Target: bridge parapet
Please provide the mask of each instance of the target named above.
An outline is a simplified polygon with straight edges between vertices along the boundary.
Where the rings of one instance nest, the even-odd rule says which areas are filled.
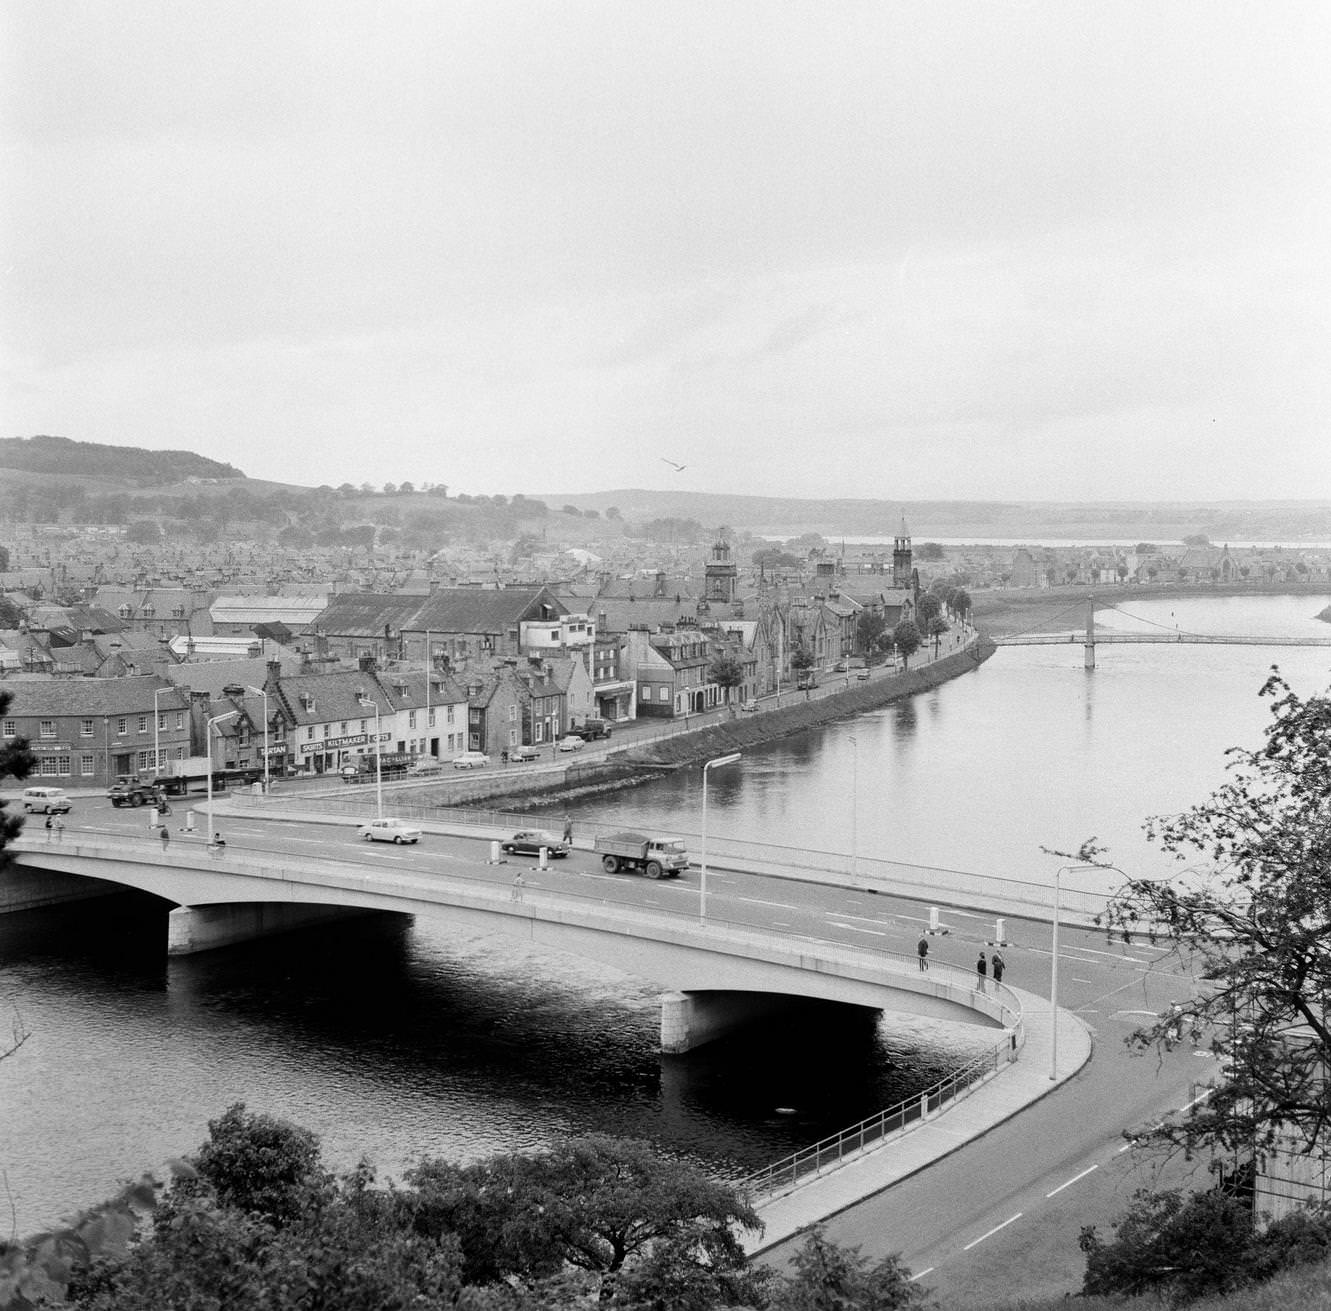
[[[1018,1030],[1023,1020],[1017,994],[991,982],[986,993],[977,991],[973,974],[941,961],[922,972],[914,956],[860,948],[812,936],[778,933],[581,894],[528,888],[516,902],[509,887],[484,871],[443,875],[361,866],[350,860],[273,859],[229,847],[223,857],[210,856],[203,843],[175,844],[167,854],[137,838],[82,835],[57,847],[22,838],[14,847],[16,859],[27,868],[61,871],[140,889],[186,907],[250,907],[268,904],[441,916],[451,925],[512,934],[534,944],[587,957],[659,983],[673,993],[748,992],[803,996]]]

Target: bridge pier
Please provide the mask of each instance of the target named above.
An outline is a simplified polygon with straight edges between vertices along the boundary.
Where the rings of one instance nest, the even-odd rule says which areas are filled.
[[[700,991],[663,993],[661,1004],[661,1052],[668,1054],[683,1054],[707,1043],[729,1035],[754,1023],[783,1015],[795,1008],[809,1006],[809,999],[774,993],[735,991]]]
[[[176,907],[169,912],[167,952],[173,956],[197,953],[334,920],[380,912],[324,905],[256,902]]]

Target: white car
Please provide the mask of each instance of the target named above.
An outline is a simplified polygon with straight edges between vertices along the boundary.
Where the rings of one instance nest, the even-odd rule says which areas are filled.
[[[483,768],[489,765],[491,759],[484,752],[473,750],[463,752],[452,759],[452,767],[456,769],[468,769]]]
[[[415,776],[427,775],[440,772],[443,766],[441,761],[433,757],[424,757],[411,765],[407,771],[408,775]]]
[[[557,749],[562,752],[569,752],[581,750],[586,743],[582,737],[575,735],[567,735],[558,742]]]
[[[373,820],[361,825],[357,831],[358,836],[368,841],[390,841],[397,844],[418,842],[421,836],[421,830],[411,825],[404,818],[385,818]]]

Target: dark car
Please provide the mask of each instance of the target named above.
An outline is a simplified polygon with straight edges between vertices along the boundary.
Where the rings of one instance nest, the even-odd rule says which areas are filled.
[[[564,857],[568,855],[569,845],[549,832],[538,830],[522,830],[515,833],[508,839],[501,843],[501,850],[507,854],[538,855],[542,848],[546,848],[552,858]]]

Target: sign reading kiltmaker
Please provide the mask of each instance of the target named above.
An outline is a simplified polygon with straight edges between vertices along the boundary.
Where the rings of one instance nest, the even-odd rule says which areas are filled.
[[[319,753],[364,744],[370,740],[370,734],[358,734],[309,742],[299,743],[299,750],[301,754]]]

